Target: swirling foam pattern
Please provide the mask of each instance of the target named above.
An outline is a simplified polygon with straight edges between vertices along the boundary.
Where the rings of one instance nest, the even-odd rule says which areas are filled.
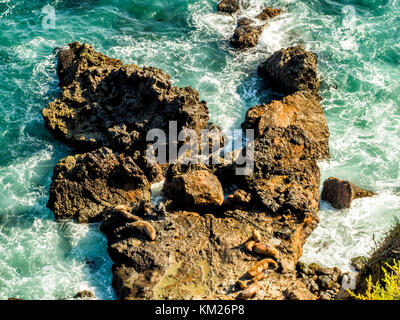
[[[57,299],[70,298],[81,289],[93,290],[99,299],[115,299],[111,284],[111,263],[106,250],[106,240],[95,225],[89,227],[70,222],[56,223],[46,205],[53,167],[58,160],[71,152],[44,129],[40,110],[59,94],[53,49],[75,40],[93,44],[98,50],[129,63],[154,66],[166,70],[178,86],[193,86],[208,103],[213,121],[225,128],[238,128],[248,108],[265,100],[271,92],[264,90],[256,71],[256,66],[275,50],[300,42],[318,54],[322,86],[323,105],[331,132],[332,161],[320,163],[323,179],[332,175],[349,180],[378,192],[378,197],[356,200],[350,210],[335,211],[326,203],[321,204],[321,223],[305,245],[303,260],[307,262],[315,261],[326,266],[336,265],[346,269],[351,258],[358,255],[366,255],[383,235],[393,222],[393,217],[400,217],[400,147],[400,47],[397,37],[400,32],[400,3],[396,0],[346,0],[270,1],[256,0],[240,15],[253,17],[266,5],[284,8],[286,13],[271,22],[262,35],[258,48],[244,53],[231,49],[228,40],[233,31],[237,17],[216,14],[216,0],[96,0],[80,1],[0,0],[0,285],[0,299],[15,297],[27,299]],[[50,12],[42,7],[48,4],[55,9],[54,29],[44,28],[42,22]]]

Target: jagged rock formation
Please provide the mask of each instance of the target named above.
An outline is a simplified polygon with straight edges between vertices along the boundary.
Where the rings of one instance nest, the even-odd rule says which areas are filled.
[[[218,2],[217,9],[220,13],[231,14],[236,12],[239,11],[240,7],[240,0],[222,0]]]
[[[330,158],[329,147],[329,130],[323,110],[316,97],[308,91],[300,91],[285,97],[281,100],[272,101],[271,103],[253,107],[248,110],[243,125],[243,129],[255,129],[255,133],[256,137],[262,136],[264,132],[267,128],[276,127],[286,128],[290,126],[294,126],[300,129],[307,138],[308,142],[312,144],[309,149],[312,151],[312,157],[318,160]]]
[[[330,203],[334,208],[339,209],[350,208],[353,200],[356,199],[366,197],[370,197],[376,194],[374,192],[360,188],[348,181],[341,180],[337,178],[331,177],[324,181],[323,190],[321,195],[321,199]]]
[[[56,219],[75,219],[81,223],[99,221],[102,219],[101,214],[106,208],[115,206],[121,203],[128,203],[134,206],[138,205],[143,200],[150,201],[150,183],[144,172],[151,178],[150,171],[155,169],[150,167],[141,169],[138,160],[122,154],[116,155],[110,148],[103,148],[90,152],[67,157],[59,161],[54,170],[50,192],[50,197],[48,203],[48,207],[54,212]]]
[[[167,132],[169,121],[177,121],[178,132],[184,127],[199,131],[208,125],[208,110],[204,101],[199,101],[199,94],[190,87],[184,88],[177,88],[171,84],[170,77],[159,69],[146,67],[141,68],[135,65],[123,65],[121,61],[109,58],[102,54],[94,51],[92,46],[75,42],[59,52],[60,61],[58,68],[58,74],[60,78],[60,85],[63,91],[62,96],[49,104],[42,112],[46,127],[58,138],[71,147],[84,151],[93,150],[100,147],[109,147],[117,151],[135,151],[144,149],[146,135],[148,131],[154,128],[162,129]]]
[[[315,54],[307,51],[301,46],[296,46],[280,50],[276,52],[262,64],[260,65],[258,70],[260,75],[266,80],[267,84],[273,87],[279,91],[286,94],[292,94],[298,91],[309,91],[317,95],[320,85],[317,73],[317,59]]]
[[[257,128],[258,132],[254,149],[255,168],[252,174],[247,176],[235,176],[236,163],[223,163],[216,165],[193,165],[171,164],[167,170],[166,166],[153,166],[146,161],[144,154],[146,130],[156,127],[166,129],[169,120],[177,120],[181,128],[192,128],[198,131],[208,126],[208,111],[205,103],[199,101],[197,92],[191,88],[180,89],[172,86],[168,76],[159,69],[127,65],[96,52],[90,45],[74,43],[59,52],[60,63],[58,70],[63,94],[42,111],[46,125],[55,136],[78,150],[89,148],[88,152],[62,159],[55,168],[50,193],[49,205],[58,219],[74,218],[81,222],[102,221],[101,229],[107,236],[110,256],[113,261],[113,286],[120,299],[181,298],[203,298],[230,299],[238,297],[237,281],[246,280],[247,271],[263,258],[263,251],[248,251],[245,246],[255,229],[260,235],[258,248],[271,248],[276,254],[272,258],[278,269],[265,270],[258,275],[260,287],[254,298],[261,299],[315,299],[316,297],[299,277],[296,268],[305,240],[318,223],[318,205],[319,171],[315,160],[328,155],[326,140],[329,135],[325,130],[321,112],[314,98],[305,93],[296,93],[281,103],[285,113],[273,120],[267,118],[279,110],[278,103],[256,116],[248,116],[245,126]],[[156,208],[149,203],[150,184],[165,178],[164,190],[170,199]],[[314,133],[306,119],[308,115],[314,121],[318,120],[322,131]],[[131,219],[151,228],[151,238],[133,223]],[[291,117],[289,122],[282,121],[285,116]],[[230,192],[235,185],[240,188]],[[268,291],[264,286],[269,283]]]
[[[247,18],[243,18],[238,21],[237,26],[232,37],[231,36],[230,42],[233,47],[240,49],[247,49],[256,46],[264,28],[267,25],[254,25],[254,21]]]
[[[256,46],[261,35],[263,31],[267,24],[257,24],[254,20],[244,17],[238,20],[236,27],[232,36],[230,39],[230,43],[233,47],[241,50],[245,50]],[[225,14],[232,14],[240,12],[241,7],[245,7],[248,5],[248,1],[232,0],[222,0],[217,4],[217,9],[220,13]],[[259,14],[255,18],[262,21],[265,21],[270,19],[281,14],[284,11],[280,9],[272,9],[267,7]]]

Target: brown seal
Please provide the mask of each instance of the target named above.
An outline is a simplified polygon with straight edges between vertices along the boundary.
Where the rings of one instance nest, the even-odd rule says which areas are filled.
[[[252,239],[256,242],[260,242],[261,240],[261,235],[259,231],[254,229],[252,235]]]
[[[253,251],[259,254],[266,255],[274,258],[277,259],[279,258],[279,253],[277,249],[276,249],[272,246],[268,244],[255,243],[253,247]]]
[[[247,275],[248,278],[253,278],[264,272],[266,270],[268,270],[270,265],[274,265],[273,266],[275,269],[278,268],[278,264],[273,260],[268,258],[263,260],[262,260],[257,263],[248,270]]]
[[[122,205],[118,205],[115,207],[113,209],[114,212],[120,213],[126,218],[130,220],[136,221],[140,221],[141,219],[135,215],[132,214],[132,208],[126,205],[120,204]]]
[[[245,244],[245,249],[249,251],[250,252],[252,252],[253,248],[255,244],[255,241],[251,241],[253,240],[249,241]]]
[[[142,232],[146,234],[152,241],[155,240],[156,236],[156,232],[153,226],[152,226],[148,223],[144,221],[139,221],[135,222],[127,224],[128,227],[134,227],[138,229]]]
[[[239,299],[244,300],[252,298],[261,288],[261,287],[258,282],[258,281],[255,280],[248,288],[240,292],[236,299]]]

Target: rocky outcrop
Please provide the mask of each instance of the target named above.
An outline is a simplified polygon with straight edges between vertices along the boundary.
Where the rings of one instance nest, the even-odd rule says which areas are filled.
[[[256,16],[257,19],[264,20],[269,20],[269,19],[277,16],[283,13],[283,10],[281,9],[274,9],[267,7],[261,12],[261,13]]]
[[[281,100],[272,101],[271,103],[253,107],[248,110],[243,125],[243,129],[254,129],[256,137],[261,137],[267,128],[277,127],[286,128],[289,126],[294,126],[300,129],[307,138],[308,142],[312,144],[309,148],[314,159],[325,159],[330,158],[329,147],[329,130],[325,116],[322,108],[315,96],[307,91],[300,91],[285,97]]]
[[[272,86],[279,91],[286,94],[292,94],[297,91],[309,91],[314,94],[317,94],[320,85],[317,73],[317,59],[315,54],[307,51],[301,46],[297,46],[279,50],[274,53],[267,61],[260,65],[258,70],[260,75],[264,78],[268,85]]]
[[[55,168],[50,193],[49,205],[58,219],[75,219],[79,222],[102,221],[101,230],[107,235],[109,255],[113,261],[113,286],[120,299],[210,299],[252,298],[257,299],[315,299],[316,297],[299,277],[296,268],[305,240],[318,223],[318,210],[319,170],[315,162],[328,152],[325,143],[328,134],[323,129],[323,115],[311,93],[297,92],[283,101],[259,111],[257,116],[248,115],[244,127],[257,128],[258,132],[254,145],[254,172],[247,176],[237,176],[231,173],[238,165],[224,162],[212,165],[193,165],[171,164],[168,168],[149,164],[144,156],[145,134],[151,128],[167,129],[169,121],[177,121],[180,128],[192,128],[196,130],[215,127],[209,124],[206,103],[199,101],[197,92],[191,88],[179,88],[172,86],[168,75],[157,69],[124,64],[94,51],[90,45],[74,43],[59,53],[60,61],[58,71],[63,94],[42,111],[46,125],[55,136],[78,150],[89,148],[85,152],[62,159]],[[164,190],[169,199],[155,207],[150,203],[150,184],[165,177]],[[312,121],[317,121],[321,128],[319,132],[311,132]],[[254,242],[254,249],[250,249],[249,240]],[[226,139],[218,134],[216,140]],[[256,235],[257,241],[251,240]]]
[[[267,25],[255,25],[251,19],[243,18],[239,20],[236,28],[233,35],[230,40],[231,45],[236,48],[241,49],[247,49],[256,46],[264,28]]]
[[[63,91],[62,96],[49,104],[42,112],[46,127],[58,138],[71,147],[85,151],[92,150],[102,147],[108,147],[118,151],[130,152],[144,149],[146,135],[148,131],[154,128],[161,129],[168,133],[169,121],[177,121],[178,132],[183,128],[192,128],[199,132],[208,125],[208,110],[205,102],[199,100],[199,94],[191,87],[179,88],[172,86],[170,77],[159,69],[146,67],[141,68],[135,65],[123,65],[120,60],[113,59],[95,51],[92,46],[75,42],[59,52],[60,61],[58,67],[58,74],[60,78],[60,85]]]
[[[350,208],[351,204],[354,199],[366,197],[370,197],[376,194],[374,192],[360,188],[348,181],[338,179],[338,178],[331,177],[324,181],[323,190],[321,195],[321,199],[330,203],[334,208],[339,209]]]
[[[217,9],[220,13],[231,14],[236,12],[239,11],[240,7],[240,0],[220,0],[217,6]]]

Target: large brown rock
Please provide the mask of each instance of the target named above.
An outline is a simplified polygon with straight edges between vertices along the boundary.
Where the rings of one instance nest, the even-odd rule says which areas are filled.
[[[287,96],[280,100],[275,100],[270,103],[252,107],[247,112],[245,120],[243,124],[243,129],[255,129],[255,136],[261,136],[266,129],[270,127],[279,127],[286,128],[291,125],[295,126],[301,129],[304,134],[313,145],[310,148],[313,159],[325,159],[330,158],[329,145],[329,130],[323,110],[316,97],[307,91],[302,91]]]
[[[199,95],[192,87],[179,88],[172,85],[170,77],[159,69],[146,67],[141,68],[136,65],[123,65],[120,60],[112,59],[94,50],[92,46],[75,42],[58,52],[59,59],[58,72],[60,79],[60,85],[63,91],[62,96],[50,103],[42,112],[46,127],[58,138],[71,147],[86,151],[105,146],[118,151],[124,151],[144,149],[146,133],[153,128],[159,128],[168,133],[168,121],[177,121],[178,133],[182,127],[194,129],[198,132],[208,125],[208,110],[205,102],[199,100]]]
[[[207,208],[218,207],[224,202],[224,194],[221,183],[219,182],[218,178],[207,170],[194,170],[189,172],[176,175],[166,179],[163,190],[167,196],[173,200],[177,206],[187,209],[195,209],[200,210]]]
[[[324,181],[323,190],[321,195],[321,199],[330,203],[334,208],[339,209],[350,208],[353,200],[359,198],[365,197],[369,197],[375,195],[375,193],[371,191],[360,188],[348,181],[338,179],[338,178],[331,177]]]
[[[81,223],[98,221],[102,218],[101,214],[106,209],[121,204],[127,204],[136,205],[145,199],[150,200],[150,185],[148,180],[142,169],[138,166],[133,158],[114,154],[109,148],[103,148],[92,152],[67,157],[59,161],[54,170],[53,179],[50,190],[50,197],[48,203],[48,207],[54,212],[56,219],[75,219]]]
[[[238,23],[233,35],[230,40],[231,45],[236,48],[241,49],[247,49],[256,46],[264,28],[265,28],[265,25],[258,26],[251,24],[254,22],[251,20],[246,18],[242,18]]]
[[[269,85],[286,94],[291,94],[297,91],[304,91],[308,90],[317,95],[320,84],[317,73],[317,59],[315,54],[307,51],[301,46],[296,46],[277,51],[262,64],[258,68],[259,73],[266,81]]]

